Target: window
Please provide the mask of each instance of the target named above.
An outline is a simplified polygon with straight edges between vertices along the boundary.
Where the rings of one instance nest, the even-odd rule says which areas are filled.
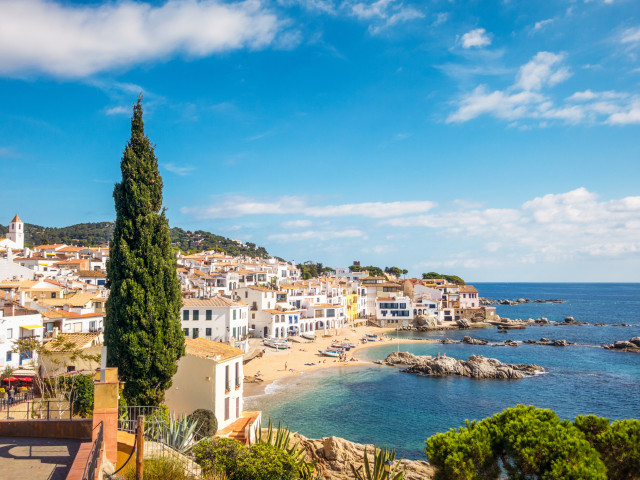
[[[255,319],[255,313],[252,313],[252,319]]]
[[[194,338],[194,339],[199,337],[199,328],[193,328],[192,334],[192,338]]]
[[[8,328],[7,331],[7,338],[10,339],[12,338],[12,328]]]
[[[187,328],[183,328],[184,332],[184,336],[187,337],[189,336],[189,329]]]
[[[229,392],[228,391],[230,390],[230,378],[229,365],[226,365],[225,368],[225,391]]]
[[[188,321],[189,319],[189,310],[183,310],[183,321]]]
[[[8,361],[8,362],[12,361],[12,353],[11,351],[7,351],[6,354],[6,361]]]
[[[235,367],[235,387],[238,388],[240,387],[240,366],[239,362],[236,362]]]
[[[206,336],[209,337],[212,335],[212,329],[210,328],[206,328],[205,333],[206,331]]]
[[[230,399],[231,398],[227,397],[225,399],[225,421],[228,420],[229,420],[230,410]]]
[[[206,310],[205,315],[205,319],[210,321],[211,319],[212,321],[212,310]]]
[[[240,416],[240,399],[238,396],[236,399],[236,418],[239,418]]]
[[[248,298],[248,291],[245,291],[245,298]]]
[[[194,310],[193,313],[193,320],[195,321],[199,320],[199,310]]]
[[[237,317],[235,316],[237,315],[236,310],[233,310],[233,320],[236,320]]]

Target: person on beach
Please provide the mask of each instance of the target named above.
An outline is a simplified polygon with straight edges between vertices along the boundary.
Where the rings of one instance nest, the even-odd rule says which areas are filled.
[[[284,369],[286,372],[288,368],[287,367],[287,362],[285,362]]]
[[[8,393],[8,402],[9,404],[13,404],[14,403],[15,393],[14,388],[13,386],[9,388]]]

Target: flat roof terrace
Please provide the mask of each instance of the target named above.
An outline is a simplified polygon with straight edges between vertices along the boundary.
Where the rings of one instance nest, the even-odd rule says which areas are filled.
[[[53,480],[65,480],[83,441],[72,439],[39,438],[27,437],[14,437],[0,436],[0,477],[8,479]]]

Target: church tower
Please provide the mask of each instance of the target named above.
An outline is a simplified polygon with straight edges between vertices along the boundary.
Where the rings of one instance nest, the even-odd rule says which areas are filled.
[[[24,248],[24,224],[21,220],[17,214],[12,220],[9,225],[9,231],[7,234],[7,238],[16,244],[19,249]]]

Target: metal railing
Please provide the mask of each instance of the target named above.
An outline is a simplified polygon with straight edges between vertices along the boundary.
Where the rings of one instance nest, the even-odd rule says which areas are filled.
[[[27,391],[25,392],[20,392],[11,400],[6,392],[5,395],[0,401],[0,410],[3,410],[11,405],[18,405],[25,402],[33,399],[33,391]]]
[[[98,432],[96,436],[96,440],[93,442],[91,451],[83,472],[82,480],[95,480],[98,472],[98,467],[102,450],[103,440],[103,422],[101,422],[93,429],[98,428]]]
[[[167,411],[159,407],[142,406],[119,407],[118,429],[132,434],[136,433],[138,417],[144,416],[144,458],[163,457],[173,458],[181,462],[188,476],[198,478],[203,476],[201,467],[196,462],[191,449],[198,442],[204,438],[195,432],[183,434],[172,424],[172,418],[167,415]]]
[[[0,419],[13,420],[22,420],[39,419],[43,420],[64,419],[72,419],[74,414],[72,401],[66,399],[52,400],[43,400],[39,398],[34,398],[32,394],[18,403],[8,404],[0,411]]]

